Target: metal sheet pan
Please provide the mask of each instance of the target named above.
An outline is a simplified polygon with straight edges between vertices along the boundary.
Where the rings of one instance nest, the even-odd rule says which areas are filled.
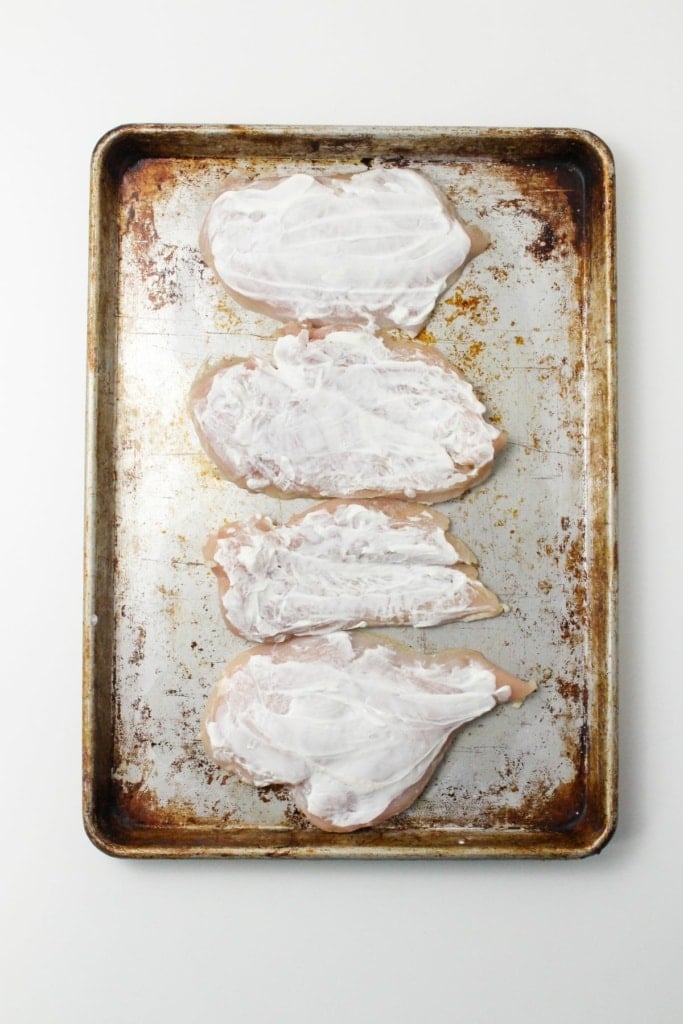
[[[615,491],[614,168],[606,145],[588,132],[560,129],[444,129],[137,125],[115,129],[98,144],[92,161],[85,569],[83,772],[85,826],[90,838],[107,853],[124,856],[581,857],[602,849],[616,823]],[[420,168],[451,197],[464,220],[488,230],[493,242],[438,305],[420,340],[437,346],[470,378],[493,420],[506,428],[510,441],[489,482],[441,509],[480,558],[482,578],[511,609],[496,619],[424,630],[393,629],[386,632],[427,652],[454,646],[473,647],[517,674],[539,682],[538,692],[519,709],[501,708],[460,732],[436,777],[413,807],[384,826],[351,834],[327,835],[310,826],[279,789],[257,791],[221,773],[199,749],[198,726],[207,695],[223,664],[248,645],[228,633],[220,618],[214,578],[201,558],[205,536],[224,521],[264,511],[280,522],[310,504],[251,495],[220,479],[200,449],[186,411],[187,390],[205,361],[266,347],[278,325],[235,305],[202,262],[196,245],[199,223],[227,173],[352,172],[380,163]]]

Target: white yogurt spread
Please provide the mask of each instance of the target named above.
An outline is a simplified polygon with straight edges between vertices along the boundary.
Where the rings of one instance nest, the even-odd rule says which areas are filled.
[[[378,818],[402,794],[420,782],[441,753],[454,730],[510,698],[510,686],[497,687],[495,674],[472,655],[463,663],[450,663],[442,657],[423,658],[391,645],[359,640],[343,632],[259,650],[224,677],[218,685],[210,720],[205,723],[213,755],[219,762],[232,765],[254,784],[289,783],[298,806],[305,812],[340,828],[357,828]]]
[[[313,324],[348,322],[380,327],[391,326],[416,334],[429,317],[440,294],[450,285],[470,253],[471,239],[440,192],[420,173],[406,169],[378,168],[343,177],[318,178],[302,172],[280,179],[264,179],[246,187],[225,190],[214,202],[203,226],[203,247],[218,276],[235,296],[281,320]]]
[[[432,494],[447,491],[457,495],[477,481],[495,456],[493,444],[500,432],[483,418],[484,409],[471,388],[445,360],[435,358],[417,342],[396,350],[372,333],[358,330],[330,331],[324,338],[312,340],[304,329],[298,334],[281,337],[275,344],[271,359],[255,357],[218,369],[196,387],[191,401],[194,420],[206,449],[226,475],[255,491],[272,487],[288,496],[406,496],[434,500]]]
[[[374,504],[350,504],[317,507],[293,524],[277,527],[266,517],[225,527],[219,534],[213,554],[214,564],[230,584],[221,597],[226,620],[242,635],[253,641],[282,640],[291,635],[303,635],[371,625],[399,624],[425,627],[461,619],[490,617],[502,609],[495,597],[478,581],[457,568],[458,554],[430,512],[419,506],[402,506],[402,515],[409,511],[409,518],[391,516]]]

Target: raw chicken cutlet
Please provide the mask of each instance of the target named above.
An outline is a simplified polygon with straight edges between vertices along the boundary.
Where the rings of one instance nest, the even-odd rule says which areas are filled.
[[[285,322],[294,321],[316,326],[344,322],[376,327],[395,327],[416,335],[430,315],[439,296],[456,281],[467,261],[487,246],[488,239],[480,230],[464,228],[444,195],[421,173],[407,169],[378,168],[344,176],[316,177],[303,172],[279,179],[238,180],[215,200],[206,217],[200,236],[201,255],[240,304]]]
[[[371,633],[341,633],[258,646],[232,660],[210,697],[202,728],[202,740],[211,759],[257,787],[275,784],[288,785],[297,808],[316,826],[326,831],[347,832],[382,822],[410,806],[422,792],[443,757],[456,730],[504,701],[521,701],[536,687],[502,671],[476,651],[450,650],[431,656],[419,656],[403,645],[385,643]]]
[[[221,609],[228,626],[239,635],[253,641],[280,641],[294,635],[308,635],[366,626],[405,625],[425,627],[458,620],[470,620],[493,617],[504,609],[495,595],[478,580],[475,557],[466,545],[448,533],[449,521],[443,514],[413,503],[387,500],[349,502],[334,500],[316,506],[278,527],[263,515],[246,523],[228,523],[209,539],[205,551],[218,579]]]
[[[279,497],[405,497],[429,503],[454,498],[486,478],[506,437],[483,418],[484,407],[476,398],[471,386],[440,353],[412,340],[381,337],[365,331],[330,329],[317,336],[304,329],[277,339],[270,358],[231,359],[201,376],[190,392],[190,409],[203,448],[225,477],[247,489]]]

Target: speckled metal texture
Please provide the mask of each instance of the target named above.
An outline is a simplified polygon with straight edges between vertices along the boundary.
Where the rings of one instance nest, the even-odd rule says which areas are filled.
[[[114,130],[97,145],[92,163],[84,696],[84,818],[89,836],[106,852],[124,856],[581,857],[602,849],[616,822],[615,491],[614,179],[611,156],[603,143],[586,131],[540,129],[413,129],[132,126]],[[354,172],[379,163],[417,168],[448,193],[464,220],[489,232],[492,245],[468,266],[457,286],[442,298],[419,340],[437,348],[462,369],[510,441],[487,482],[461,499],[439,506],[480,559],[481,577],[510,609],[497,619],[425,629],[388,629],[386,633],[427,652],[455,646],[475,648],[513,673],[538,682],[538,690],[521,708],[503,706],[461,731],[428,789],[408,811],[379,828],[332,836],[309,826],[281,789],[256,790],[222,773],[202,752],[197,734],[206,698],[224,663],[250,645],[230,634],[221,620],[214,577],[202,558],[203,542],[222,522],[265,512],[279,523],[310,504],[249,494],[219,477],[199,446],[186,409],[189,387],[207,361],[267,349],[279,324],[238,307],[203,263],[197,245],[200,223],[230,170],[250,175]]]

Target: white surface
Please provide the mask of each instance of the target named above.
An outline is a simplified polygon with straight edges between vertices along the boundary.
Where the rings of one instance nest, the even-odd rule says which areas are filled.
[[[633,4],[496,2],[462,5],[347,0],[345,4],[130,3],[82,5],[19,4],[2,19],[0,72],[4,102],[2,162],[3,420],[4,643],[0,1004],[7,1022],[236,1021],[464,1021],[468,1024],[679,1021],[683,1015],[680,987],[681,706],[678,591],[681,576],[680,301],[681,34],[683,9],[675,0]],[[566,125],[593,129],[609,143],[616,156],[619,210],[621,469],[621,821],[616,837],[599,858],[563,863],[117,862],[91,847],[80,824],[80,625],[88,162],[96,138],[119,122],[146,121]]]

